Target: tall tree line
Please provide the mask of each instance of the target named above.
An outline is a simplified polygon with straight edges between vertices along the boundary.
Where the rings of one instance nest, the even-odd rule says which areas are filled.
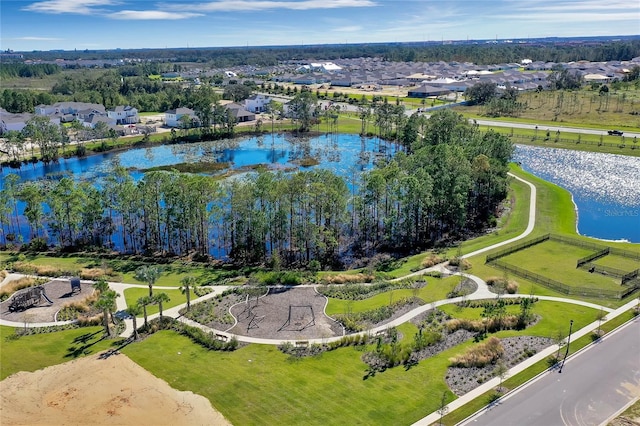
[[[323,168],[293,173],[260,171],[247,177],[220,181],[208,176],[162,171],[147,172],[138,182],[123,167],[116,167],[100,187],[66,178],[56,181],[19,183],[15,175],[5,177],[0,195],[1,244],[16,236],[20,219],[28,221],[31,238],[48,236],[49,242],[63,247],[106,246],[116,240],[120,249],[129,253],[184,254],[195,253],[202,255],[221,253],[237,263],[261,263],[276,260],[288,265],[307,265],[316,260],[323,266],[339,264],[345,253],[368,256],[377,252],[409,253],[446,240],[459,238],[488,226],[507,190],[507,167],[514,148],[508,138],[493,132],[482,133],[460,115],[443,109],[427,119],[415,115],[408,119],[401,130],[404,150],[351,181]]]

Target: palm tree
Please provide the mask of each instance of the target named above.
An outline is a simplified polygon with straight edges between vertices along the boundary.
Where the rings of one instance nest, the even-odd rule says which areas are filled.
[[[116,299],[120,295],[113,290],[107,289],[109,290],[101,291],[99,298],[95,306],[103,311],[103,324],[105,328],[105,331],[108,337],[111,337],[111,331],[109,325],[109,314],[113,312],[116,308]]]
[[[180,288],[181,293],[186,295],[187,305],[187,311],[190,311],[190,307],[191,291],[195,287],[197,286],[196,278],[192,276],[185,276],[181,281],[182,285]]]
[[[138,304],[133,304],[135,305],[131,305],[126,309],[126,313],[130,315],[132,318],[134,331],[133,332],[134,340],[137,340],[138,338],[137,315],[138,316],[141,314],[142,310],[141,306]]]
[[[158,293],[153,299],[159,306],[159,316],[162,321],[163,315],[163,303],[171,301],[167,293]]]
[[[142,307],[144,316],[144,325],[145,329],[146,329],[148,325],[147,306],[153,303],[152,298],[148,296],[146,296],[138,299],[136,304],[141,307]]]
[[[153,286],[162,273],[162,271],[160,267],[154,265],[150,266],[143,266],[136,269],[134,275],[135,279],[139,281],[146,282],[149,288],[149,297],[153,297]]]

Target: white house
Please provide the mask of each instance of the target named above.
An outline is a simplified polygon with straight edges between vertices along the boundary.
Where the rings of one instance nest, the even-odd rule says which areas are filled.
[[[251,112],[255,113],[259,113],[267,111],[267,106],[271,100],[271,98],[260,94],[256,94],[244,100],[244,109]]]
[[[192,121],[199,121],[195,114],[194,110],[184,107],[172,109],[165,112],[165,125],[168,127],[182,127],[181,117],[185,116],[185,115],[190,117]]]
[[[8,131],[22,131],[26,125],[27,121],[33,117],[33,114],[27,113],[10,113],[0,107],[0,134],[3,134]]]
[[[42,104],[35,107],[35,115],[44,115],[48,116],[57,114],[60,115],[71,114],[76,115],[79,111],[88,110],[94,110],[98,113],[105,114],[105,107],[99,104],[80,102],[58,102],[52,105],[44,105]]]
[[[117,106],[112,110],[108,110],[107,115],[110,119],[114,119],[118,125],[133,124],[137,123],[139,121],[138,114],[138,110],[131,106]]]

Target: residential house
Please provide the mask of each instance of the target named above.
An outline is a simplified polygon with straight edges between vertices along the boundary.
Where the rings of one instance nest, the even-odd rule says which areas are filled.
[[[242,105],[235,103],[229,103],[224,106],[232,115],[235,119],[237,123],[252,121],[256,119],[255,113],[250,112],[244,109]]]
[[[80,111],[87,110],[94,110],[98,113],[102,114],[106,114],[105,107],[99,104],[80,102],[58,102],[52,105],[39,105],[35,107],[35,115],[44,115],[49,116],[59,114],[64,115],[68,114],[75,115]]]
[[[130,106],[117,106],[112,110],[107,110],[107,117],[115,120],[118,125],[136,124],[139,120],[137,108]]]
[[[191,120],[194,128],[199,121],[193,110],[189,108],[183,107],[179,107],[181,108],[172,109],[165,112],[165,125],[168,127],[182,127],[184,123],[180,120],[184,116],[188,116]]]
[[[244,109],[250,112],[259,113],[266,112],[268,108],[268,105],[272,99],[270,97],[260,94],[256,94],[244,100]]]
[[[426,85],[423,85],[419,87],[412,89],[408,91],[408,97],[415,98],[424,98],[436,96],[442,96],[451,93],[451,91],[445,88]]]
[[[4,134],[8,131],[22,131],[26,125],[26,124],[33,116],[33,114],[27,113],[9,113],[4,109],[0,107],[0,134]]]

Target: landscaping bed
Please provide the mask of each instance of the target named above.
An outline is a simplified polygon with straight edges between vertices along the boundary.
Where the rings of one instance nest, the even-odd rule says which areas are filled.
[[[523,361],[543,349],[553,344],[553,340],[545,337],[529,336],[518,336],[500,339],[504,352],[501,359],[504,361],[505,366],[509,368]],[[457,395],[462,395],[472,390],[481,384],[495,376],[494,372],[497,364],[491,363],[483,367],[449,367],[445,379],[450,389]]]

